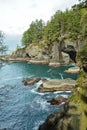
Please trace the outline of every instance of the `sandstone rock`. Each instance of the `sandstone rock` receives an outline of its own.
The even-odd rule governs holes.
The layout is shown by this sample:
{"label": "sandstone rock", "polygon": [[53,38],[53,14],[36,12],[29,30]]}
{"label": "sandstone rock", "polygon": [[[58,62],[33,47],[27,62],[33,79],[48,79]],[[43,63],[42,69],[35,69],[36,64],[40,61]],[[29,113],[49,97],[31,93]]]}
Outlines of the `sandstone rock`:
{"label": "sandstone rock", "polygon": [[33,85],[42,79],[40,78],[28,78],[22,81],[24,84],[24,85],[28,85],[32,86]]}
{"label": "sandstone rock", "polygon": [[49,66],[52,66],[57,67],[61,65],[59,62],[51,62],[50,61]]}
{"label": "sandstone rock", "polygon": [[58,44],[54,44],[52,47],[51,56],[52,57],[51,61],[54,62],[59,62],[59,53],[58,48]]}
{"label": "sandstone rock", "polygon": [[25,48],[20,48],[16,50],[11,53],[10,56],[12,58],[26,58],[26,55]]}
{"label": "sandstone rock", "polygon": [[63,52],[62,51],[63,60],[65,64],[69,64],[70,60],[69,55]]}
{"label": "sandstone rock", "polygon": [[50,62],[47,60],[29,60],[29,63],[36,64],[48,64]]}
{"label": "sandstone rock", "polygon": [[42,84],[40,86],[38,89],[39,92],[48,92],[61,91],[73,91],[75,88],[76,81],[71,79],[62,79],[64,80],[56,79],[51,79],[53,80],[46,81]]}
{"label": "sandstone rock", "polygon": [[45,50],[45,45],[42,43],[43,44],[39,43],[38,44],[38,45],[34,43],[30,44],[32,45],[27,46],[26,50],[26,54],[28,54],[28,55],[31,59],[31,60],[35,61],[33,60],[39,60],[37,61],[42,60],[48,60],[49,58],[48,52]]}
{"label": "sandstone rock", "polygon": [[69,68],[69,69],[64,71],[64,72],[69,73],[79,73],[80,69],[79,67],[73,67]]}

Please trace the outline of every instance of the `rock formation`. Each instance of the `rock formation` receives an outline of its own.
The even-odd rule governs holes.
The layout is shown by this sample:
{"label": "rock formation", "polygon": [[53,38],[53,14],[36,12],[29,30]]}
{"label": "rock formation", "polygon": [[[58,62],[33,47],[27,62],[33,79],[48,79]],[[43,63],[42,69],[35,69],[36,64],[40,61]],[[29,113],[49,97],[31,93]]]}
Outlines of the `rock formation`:
{"label": "rock formation", "polygon": [[76,63],[76,51],[74,47],[75,46],[69,45],[67,45],[67,47],[62,48],[62,51],[68,54],[69,54],[70,58]]}
{"label": "rock formation", "polygon": [[81,115],[79,112],[77,106],[78,108],[78,106],[74,104],[74,105],[71,103],[66,102],[62,107],[60,112],[53,113],[47,117],[47,118],[43,124],[39,126],[39,129],[37,130],[78,130],[80,129]]}
{"label": "rock formation", "polygon": [[43,82],[43,85],[42,83],[38,89],[38,92],[48,92],[61,91],[74,91],[75,87],[76,81],[71,79],[65,79],[61,80],[57,79],[54,79],[50,80]]}
{"label": "rock formation", "polygon": [[28,78],[22,81],[24,84],[24,85],[28,85],[31,86],[40,81],[42,79],[40,78]]}

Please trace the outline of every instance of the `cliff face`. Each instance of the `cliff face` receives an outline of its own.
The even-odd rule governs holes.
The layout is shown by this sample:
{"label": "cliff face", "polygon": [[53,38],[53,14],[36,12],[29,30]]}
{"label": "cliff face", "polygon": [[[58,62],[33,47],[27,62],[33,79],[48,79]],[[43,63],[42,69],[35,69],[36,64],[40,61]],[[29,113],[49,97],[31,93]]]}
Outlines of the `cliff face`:
{"label": "cliff face", "polygon": [[56,113],[52,113],[52,114],[48,116],[44,123],[41,125],[40,125],[38,130],[87,130],[87,45],[86,43],[78,54],[77,59],[78,59],[77,61],[81,68],[77,82],[76,89],[72,96],[69,98],[69,102],[65,103],[63,107],[62,105],[61,111]]}
{"label": "cliff face", "polygon": [[70,61],[72,62],[72,60],[71,61],[69,55],[61,50],[61,49],[58,45],[58,43],[54,43],[51,45],[46,44],[48,43],[41,42],[39,43],[38,44],[38,45],[34,43],[31,44],[24,48],[20,48],[13,52],[12,51],[11,57],[14,58],[28,58],[30,60],[34,60],[41,61],[41,60],[45,61],[45,60],[50,62],[53,63],[68,64],[70,63]]}

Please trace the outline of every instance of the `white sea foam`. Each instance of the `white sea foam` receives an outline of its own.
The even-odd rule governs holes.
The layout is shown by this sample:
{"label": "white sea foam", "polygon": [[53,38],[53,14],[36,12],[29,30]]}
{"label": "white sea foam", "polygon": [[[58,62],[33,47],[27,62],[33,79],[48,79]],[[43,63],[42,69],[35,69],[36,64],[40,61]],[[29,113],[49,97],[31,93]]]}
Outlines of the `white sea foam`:
{"label": "white sea foam", "polygon": [[52,69],[50,69],[47,71],[48,73],[52,71]]}
{"label": "white sea foam", "polygon": [[39,125],[43,124],[44,120],[40,121],[42,120],[38,121],[35,121],[35,126],[34,126],[33,130],[37,130],[39,127]]}
{"label": "white sea foam", "polygon": [[20,77],[8,78],[7,78],[2,81],[7,81],[11,80],[22,79],[24,77],[18,76]]}
{"label": "white sea foam", "polygon": [[48,105],[47,101],[41,101],[43,100],[40,101],[41,109],[44,110],[48,111],[48,106],[46,105]]}
{"label": "white sea foam", "polygon": [[68,98],[68,95],[64,94],[60,95],[65,98]]}
{"label": "white sea foam", "polygon": [[59,74],[62,80],[64,79],[63,76],[62,72],[61,74],[60,72]]}
{"label": "white sea foam", "polygon": [[59,94],[65,92],[63,91],[57,91],[52,93],[56,94]]}
{"label": "white sea foam", "polygon": [[76,64],[74,63],[72,63],[68,65],[66,66],[76,66]]}
{"label": "white sea foam", "polygon": [[54,94],[61,93],[65,93],[63,92],[67,93],[71,93],[73,91],[57,91],[53,93],[56,93]]}

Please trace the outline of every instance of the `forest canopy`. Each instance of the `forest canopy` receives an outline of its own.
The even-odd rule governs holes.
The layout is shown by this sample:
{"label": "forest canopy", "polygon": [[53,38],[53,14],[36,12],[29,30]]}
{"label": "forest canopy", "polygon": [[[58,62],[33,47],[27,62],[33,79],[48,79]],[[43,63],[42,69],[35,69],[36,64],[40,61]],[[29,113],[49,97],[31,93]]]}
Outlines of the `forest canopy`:
{"label": "forest canopy", "polygon": [[23,34],[22,41],[22,45],[25,45],[33,43],[37,43],[37,44],[42,40],[46,41],[49,45],[50,44],[54,42],[58,42],[59,43],[65,40],[65,39],[69,39],[74,42],[78,45],[79,42],[84,40],[87,39],[87,0],[79,0],[79,4],[75,5],[69,10],[68,9],[64,12],[63,12],[59,10],[52,16],[50,21],[46,22],[48,23],[46,25],[43,20],[36,20],[31,23],[29,27]]}

